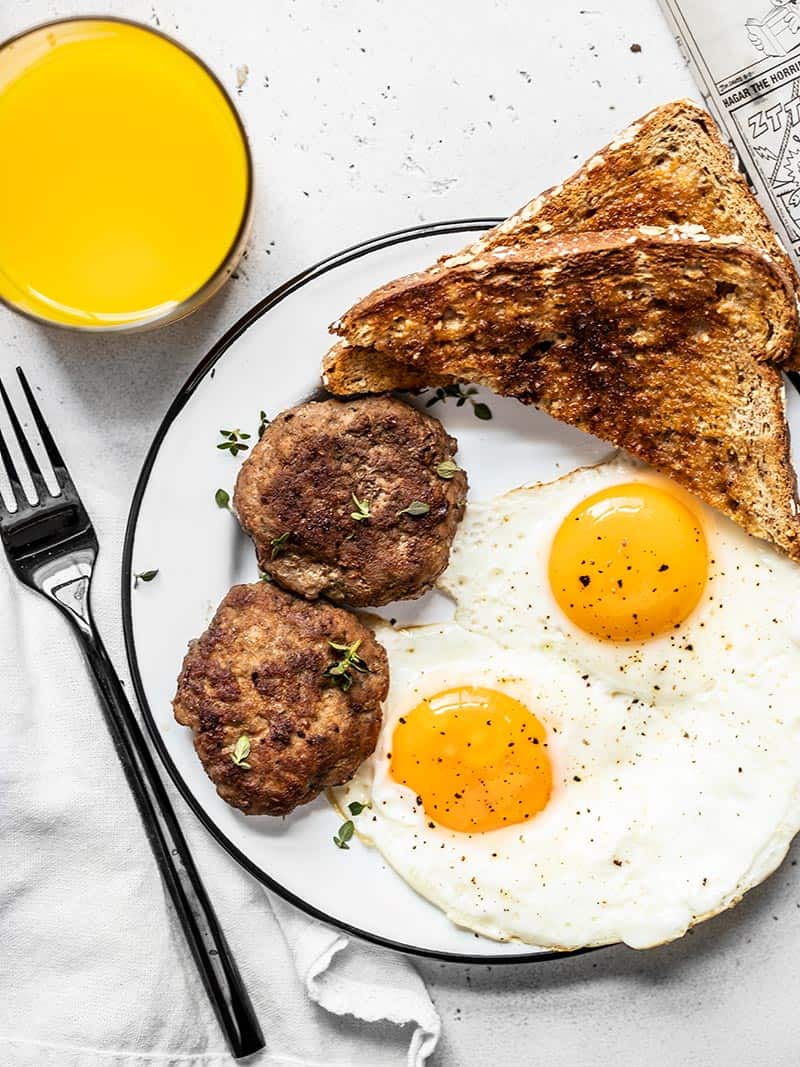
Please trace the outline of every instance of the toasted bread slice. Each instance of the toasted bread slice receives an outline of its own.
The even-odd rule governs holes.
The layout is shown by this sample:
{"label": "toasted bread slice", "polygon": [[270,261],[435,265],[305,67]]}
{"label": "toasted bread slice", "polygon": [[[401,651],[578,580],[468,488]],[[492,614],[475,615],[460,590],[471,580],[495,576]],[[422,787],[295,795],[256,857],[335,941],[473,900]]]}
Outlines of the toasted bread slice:
{"label": "toasted bread slice", "polygon": [[712,235],[740,235],[748,243],[769,253],[784,269],[798,290],[800,282],[762,207],[735,166],[732,152],[722,139],[716,123],[707,112],[686,98],[658,106],[628,127],[560,185],[541,194],[459,254],[441,259],[440,267],[459,262],[464,254],[470,257],[562,233],[624,228],[696,224]]}
{"label": "toasted bread slice", "polygon": [[521,251],[501,250],[382,288],[346,314],[341,325],[350,343],[416,369],[427,382],[440,378],[485,384],[500,394],[516,397],[621,447],[654,466],[739,523],[751,534],[771,541],[800,562],[800,530],[794,473],[791,465],[781,376],[772,364],[784,363],[798,330],[797,305],[790,280],[766,253],[728,238],[645,227],[538,240]]}
{"label": "toasted bread slice", "polygon": [[[444,258],[430,269],[434,274],[487,252],[507,248],[522,248],[537,240],[562,234],[651,225],[695,224],[713,235],[738,234],[749,244],[770,253],[800,292],[800,280],[759,204],[733,165],[733,158],[710,115],[689,100],[677,100],[651,110],[591,158],[570,179],[540,195],[458,254]],[[406,368],[401,373],[386,356],[356,348],[351,344],[336,344],[324,362],[324,379],[329,390],[340,395],[440,384]],[[786,367],[800,368],[800,349],[794,348],[786,354]]]}

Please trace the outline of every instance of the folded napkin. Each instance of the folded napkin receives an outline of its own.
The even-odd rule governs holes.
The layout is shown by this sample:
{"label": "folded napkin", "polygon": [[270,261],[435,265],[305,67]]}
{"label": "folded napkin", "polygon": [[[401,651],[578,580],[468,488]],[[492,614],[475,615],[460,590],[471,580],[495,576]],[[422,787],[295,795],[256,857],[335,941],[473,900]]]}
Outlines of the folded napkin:
{"label": "folded napkin", "polygon": [[[0,1062],[5,1067],[131,1067],[135,1064],[221,1067],[232,1062],[163,887],[71,629],[55,608],[17,583],[0,557],[0,673],[2,724],[0,751],[0,989]],[[422,1065],[436,1046],[440,1020],[411,960],[361,944],[309,919],[269,893],[238,867],[198,824],[170,784],[171,793],[195,857],[254,1002],[267,1042],[266,1050],[248,1060],[248,1064],[313,1065]],[[111,653],[124,679],[118,579],[126,501],[107,489],[82,484],[76,462],[75,475],[100,537],[101,558],[94,586],[94,614]]]}

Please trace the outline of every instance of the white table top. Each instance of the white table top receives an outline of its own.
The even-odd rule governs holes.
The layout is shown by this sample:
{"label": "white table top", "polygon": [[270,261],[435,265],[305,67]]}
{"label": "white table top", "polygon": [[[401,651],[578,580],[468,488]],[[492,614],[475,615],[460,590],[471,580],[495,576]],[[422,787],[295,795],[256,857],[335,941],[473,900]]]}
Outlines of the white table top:
{"label": "white table top", "polygon": [[[186,322],[160,332],[132,338],[87,338],[41,329],[0,308],[0,370],[20,362],[46,391],[49,412],[71,404],[86,415],[80,422],[55,423],[65,454],[81,456],[81,478],[88,484],[114,478],[132,488],[148,444],[172,396],[210,344],[249,306],[286,277],[330,253],[367,237],[422,221],[508,213],[543,188],[556,183],[630,120],[664,99],[696,94],[654,0],[492,0],[434,4],[427,0],[304,0],[155,0],[105,0],[100,9],[157,24],[200,53],[234,93],[251,138],[256,168],[256,221],[247,259],[220,298]],[[800,882],[790,856],[779,872],[733,911],[699,928],[677,944],[641,953],[621,947],[554,963],[504,969],[421,963],[444,1021],[444,1037],[433,1062],[440,1067],[468,1064],[637,1064],[786,1063],[797,1058],[796,949],[800,950]],[[88,10],[82,0],[18,0],[0,10],[0,38],[53,16]],[[109,545],[98,578],[116,586],[121,545]],[[120,633],[107,635],[117,665],[125,663]]]}

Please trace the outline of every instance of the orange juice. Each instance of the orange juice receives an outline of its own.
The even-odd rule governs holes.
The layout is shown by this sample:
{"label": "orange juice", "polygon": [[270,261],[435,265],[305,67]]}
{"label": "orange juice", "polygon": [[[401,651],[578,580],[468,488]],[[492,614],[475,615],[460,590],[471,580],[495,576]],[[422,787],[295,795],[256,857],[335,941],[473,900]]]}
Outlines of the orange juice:
{"label": "orange juice", "polygon": [[191,310],[225,280],[243,247],[250,197],[251,170],[246,138],[229,98],[205,67],[177,44],[143,26],[109,19],[76,19],[42,26],[0,47],[0,300],[45,321],[86,328],[129,328],[171,319]]}

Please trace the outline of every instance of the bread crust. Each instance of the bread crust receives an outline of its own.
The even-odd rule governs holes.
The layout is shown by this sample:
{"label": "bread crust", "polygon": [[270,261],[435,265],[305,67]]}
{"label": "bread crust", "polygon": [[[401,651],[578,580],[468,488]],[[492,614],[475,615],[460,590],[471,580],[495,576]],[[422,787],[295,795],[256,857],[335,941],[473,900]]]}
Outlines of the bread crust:
{"label": "bread crust", "polygon": [[642,228],[537,240],[523,250],[496,250],[436,272],[425,272],[382,287],[347,313],[339,326],[348,343],[384,355],[428,381],[434,376],[478,383],[537,406],[640,457],[734,519],[751,534],[772,541],[794,559],[800,560],[796,488],[790,459],[782,380],[774,365],[784,363],[798,330],[797,304],[790,279],[769,255],[732,237],[712,237],[696,230]]}
{"label": "bread crust", "polygon": [[735,166],[733,152],[723,140],[712,116],[689,99],[679,99],[656,107],[625,129],[560,185],[545,191],[455,256],[443,257],[436,266],[445,268],[461,259],[559,234],[647,226],[665,227],[687,224],[698,225],[712,235],[739,235],[748,243],[768,253],[784,270],[796,291],[800,293],[800,279],[762,207]]}

